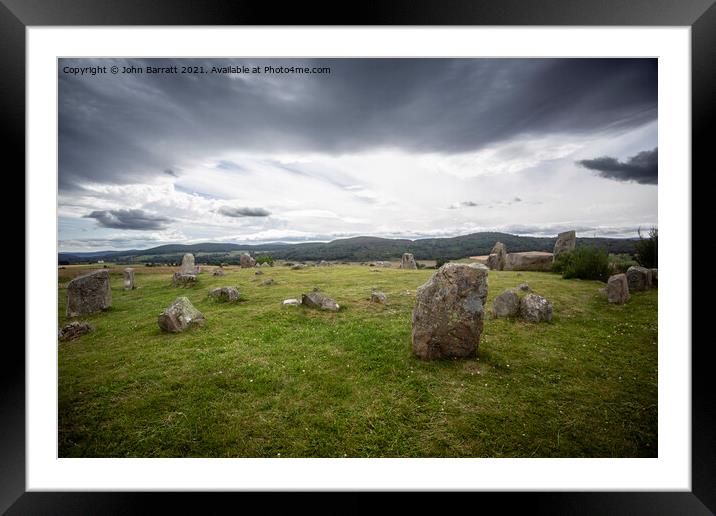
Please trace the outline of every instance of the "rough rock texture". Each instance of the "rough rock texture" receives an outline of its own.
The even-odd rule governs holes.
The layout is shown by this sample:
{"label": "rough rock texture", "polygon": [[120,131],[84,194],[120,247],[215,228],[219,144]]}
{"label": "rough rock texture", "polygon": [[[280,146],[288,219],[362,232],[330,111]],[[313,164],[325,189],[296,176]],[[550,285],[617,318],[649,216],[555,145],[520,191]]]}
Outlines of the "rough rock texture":
{"label": "rough rock texture", "polygon": [[372,291],[371,296],[371,302],[378,303],[385,303],[386,299],[386,295],[384,292],[378,291]]}
{"label": "rough rock texture", "polygon": [[401,265],[401,269],[417,269],[417,265],[414,258],[413,254],[409,253],[404,253],[402,256]]}
{"label": "rough rock texture", "polygon": [[174,272],[172,279],[173,286],[191,286],[195,284],[197,279],[195,274],[184,274],[180,272]]}
{"label": "rough rock texture", "polygon": [[221,287],[212,289],[208,295],[221,301],[234,302],[239,300],[240,294],[238,290],[234,287]]}
{"label": "rough rock texture", "polygon": [[330,266],[331,264],[325,260],[322,260],[316,264],[317,266],[322,267]]}
{"label": "rough rock texture", "polygon": [[305,265],[301,264],[296,264],[292,266],[291,265],[291,270],[300,270],[305,268]]}
{"label": "rough rock texture", "polygon": [[527,282],[523,282],[525,283],[521,283],[517,288],[519,291],[526,292],[530,292],[531,290]]}
{"label": "rough rock texture", "polygon": [[112,303],[112,298],[109,278],[110,278],[108,270],[98,270],[75,278],[68,283],[67,290],[67,300],[66,317],[75,317],[95,313],[108,309]]}
{"label": "rough rock texture", "polygon": [[256,260],[253,258],[248,254],[242,254],[240,257],[240,267],[243,268],[251,268],[256,266]]}
{"label": "rough rock texture", "polygon": [[255,273],[255,275],[262,275],[264,274],[263,271],[257,270]]}
{"label": "rough rock texture", "polygon": [[123,285],[125,290],[130,290],[134,289],[134,268],[125,268],[123,272],[124,274],[124,283]]}
{"label": "rough rock texture", "polygon": [[553,260],[553,254],[544,252],[534,251],[528,251],[530,252],[508,253],[506,256],[504,270],[519,271],[550,271]]}
{"label": "rough rock texture", "polygon": [[609,302],[621,304],[626,303],[630,297],[627,277],[623,272],[609,277],[606,290]]}
{"label": "rough rock texture", "polygon": [[219,268],[220,269],[214,269],[213,273],[213,276],[223,276],[225,275],[225,271],[223,269]]}
{"label": "rough rock texture", "polygon": [[506,258],[507,254],[506,247],[503,243],[497,242],[492,249],[488,257],[487,262],[487,266],[492,270],[504,270],[505,268]]}
{"label": "rough rock texture", "polygon": [[195,260],[193,254],[187,253],[183,256],[180,271],[181,274],[190,275],[196,275]]}
{"label": "rough rock texture", "polygon": [[658,268],[654,268],[650,269],[651,273],[652,284],[653,288],[658,286]]}
{"label": "rough rock texture", "polygon": [[552,317],[553,308],[551,303],[544,297],[532,293],[527,295],[521,299],[519,312],[521,318],[529,322],[551,321]]}
{"label": "rough rock texture", "polygon": [[288,306],[296,306],[301,305],[301,300],[291,298],[289,299],[284,300],[282,304]]}
{"label": "rough rock texture", "polygon": [[314,308],[331,311],[337,311],[339,307],[335,300],[332,299],[317,291],[313,291],[302,295],[302,304],[310,308]]}
{"label": "rough rock texture", "polygon": [[174,333],[181,332],[195,326],[202,326],[205,322],[203,314],[196,309],[186,297],[178,297],[172,304],[159,315],[158,320],[158,325],[162,330]]}
{"label": "rough rock texture", "polygon": [[426,360],[455,357],[467,357],[476,355],[484,322],[484,314],[488,288],[488,268],[481,264],[469,264],[447,263],[441,267],[427,282],[417,289],[415,306],[412,317],[412,348],[415,355]]}
{"label": "rough rock texture", "polygon": [[262,281],[261,285],[266,286],[272,285],[276,283],[275,282],[274,279],[270,278],[266,279],[267,280]]}
{"label": "rough rock texture", "polygon": [[378,267],[390,268],[392,267],[392,263],[388,261],[378,261],[374,263],[373,266]]}
{"label": "rough rock texture", "polygon": [[638,266],[630,266],[626,272],[626,276],[628,283],[629,292],[635,292],[647,290],[650,286],[649,277],[649,269]]}
{"label": "rough rock texture", "polygon": [[492,312],[495,317],[513,317],[519,315],[520,305],[520,299],[517,293],[513,290],[506,290],[495,298],[492,305]]}
{"label": "rough rock texture", "polygon": [[559,233],[553,250],[554,258],[555,258],[560,254],[574,249],[576,245],[576,233],[573,229],[572,231],[568,231]]}
{"label": "rough rock texture", "polygon": [[87,333],[94,331],[94,326],[87,322],[83,322],[73,321],[61,328],[58,333],[59,340],[63,342],[74,340]]}

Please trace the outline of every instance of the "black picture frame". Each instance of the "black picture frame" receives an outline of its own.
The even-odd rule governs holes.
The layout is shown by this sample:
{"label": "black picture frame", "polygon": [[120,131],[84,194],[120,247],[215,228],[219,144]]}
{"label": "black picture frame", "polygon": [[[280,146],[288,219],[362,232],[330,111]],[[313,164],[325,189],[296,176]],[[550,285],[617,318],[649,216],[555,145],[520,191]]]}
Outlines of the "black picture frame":
{"label": "black picture frame", "polygon": [[[352,11],[337,1],[330,4],[292,2],[278,8],[274,3],[232,0],[156,0],[148,3],[135,0],[0,0],[0,113],[5,131],[5,158],[25,169],[25,28],[35,26],[151,25],[443,25],[662,26],[691,26],[692,116],[692,170],[705,161],[710,145],[706,129],[714,121],[714,86],[716,82],[716,7],[713,0],[534,0],[372,1],[356,4]],[[692,490],[688,492],[591,492],[469,493],[481,504],[498,504],[503,511],[527,506],[532,514],[713,514],[716,510],[716,405],[713,401],[708,349],[711,339],[700,342],[678,342],[669,345],[692,346]],[[188,493],[62,492],[25,492],[25,350],[6,342],[3,351],[5,367],[0,377],[0,511],[9,514],[122,514],[148,512],[148,504],[159,502],[166,511],[177,507],[181,513],[194,511],[187,497]],[[233,496],[250,497],[254,495],[235,493],[204,493],[192,499],[204,511],[218,500],[234,504]],[[357,508],[362,505],[343,500],[341,506]],[[273,497],[274,502],[283,503],[285,496]],[[691,260],[691,250],[681,250]],[[692,314],[700,309],[693,303]]]}

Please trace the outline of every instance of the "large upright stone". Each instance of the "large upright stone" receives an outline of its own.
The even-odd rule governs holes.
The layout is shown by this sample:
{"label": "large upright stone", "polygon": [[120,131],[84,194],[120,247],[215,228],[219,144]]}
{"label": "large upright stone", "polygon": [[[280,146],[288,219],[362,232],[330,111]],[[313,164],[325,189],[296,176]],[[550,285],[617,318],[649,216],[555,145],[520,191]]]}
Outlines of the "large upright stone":
{"label": "large upright stone", "polygon": [[568,231],[559,233],[553,251],[555,260],[559,254],[570,251],[574,249],[576,245],[576,233],[573,229],[572,231]]}
{"label": "large upright stone", "polygon": [[134,268],[125,268],[123,272],[124,272],[124,290],[130,290],[134,289]]}
{"label": "large upright stone", "polygon": [[246,253],[245,253],[240,256],[240,267],[243,268],[251,268],[256,266],[256,260]]}
{"label": "large upright stone", "polygon": [[497,242],[492,249],[489,256],[487,260],[487,266],[492,270],[504,270],[506,261],[507,254],[506,247],[503,243]]}
{"label": "large upright stone", "polygon": [[427,282],[417,289],[415,306],[412,317],[412,347],[414,355],[427,360],[456,357],[467,357],[476,355],[484,322],[484,314],[488,288],[488,268],[481,264],[446,263]]}
{"label": "large upright stone", "polygon": [[162,330],[174,333],[182,332],[191,327],[196,326],[202,326],[205,322],[203,314],[196,309],[186,297],[178,297],[172,304],[159,315],[158,320],[158,325]]}
{"label": "large upright stone", "polygon": [[109,272],[106,270],[97,270],[75,278],[68,283],[67,290],[67,300],[66,317],[74,317],[91,314],[105,310],[111,307],[112,301]]}
{"label": "large upright stone", "polygon": [[186,253],[183,257],[182,260],[180,272],[182,274],[196,275],[196,269],[195,264],[194,255],[190,253]]}
{"label": "large upright stone", "polygon": [[630,296],[629,291],[629,287],[627,277],[623,272],[619,274],[616,274],[609,277],[606,290],[607,292],[608,302],[613,303],[623,304],[628,301]]}
{"label": "large upright stone", "polygon": [[635,292],[647,290],[650,286],[650,278],[649,269],[638,266],[632,266],[627,269],[626,276],[628,283],[629,292]]}
{"label": "large upright stone", "polygon": [[417,265],[414,258],[414,255],[410,253],[404,253],[402,256],[401,269],[417,269]]}

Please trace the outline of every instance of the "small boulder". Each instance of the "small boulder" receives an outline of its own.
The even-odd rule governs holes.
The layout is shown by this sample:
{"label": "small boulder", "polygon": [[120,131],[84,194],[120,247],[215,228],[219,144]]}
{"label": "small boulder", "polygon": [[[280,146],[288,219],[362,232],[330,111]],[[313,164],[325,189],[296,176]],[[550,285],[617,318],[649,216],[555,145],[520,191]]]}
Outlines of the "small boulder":
{"label": "small boulder", "polygon": [[296,264],[292,266],[291,265],[291,270],[300,270],[305,268],[305,265],[301,264]]}
{"label": "small boulder", "polygon": [[416,290],[416,303],[412,316],[412,349],[414,355],[427,360],[476,356],[484,323],[484,308],[487,296],[487,285],[488,268],[481,264],[446,263],[427,282]]}
{"label": "small boulder", "polygon": [[372,291],[371,296],[371,302],[378,303],[385,303],[386,299],[386,295],[384,292],[376,291]]}
{"label": "small boulder", "polygon": [[205,323],[205,319],[202,313],[198,311],[186,297],[178,297],[172,304],[159,315],[158,320],[159,327],[164,331],[175,333],[184,331],[195,326],[201,326]]}
{"label": "small boulder", "polygon": [[545,298],[536,294],[531,293],[522,298],[520,302],[520,308],[519,313],[521,318],[529,322],[551,321],[553,310],[552,304]]}
{"label": "small boulder", "polygon": [[336,301],[326,296],[322,293],[318,291],[313,291],[302,295],[302,304],[310,308],[314,308],[322,310],[336,311],[340,308]]}
{"label": "small boulder", "polygon": [[59,340],[63,342],[75,340],[76,339],[83,335],[94,331],[94,326],[87,322],[73,321],[61,328],[58,333]]}
{"label": "small boulder", "polygon": [[630,297],[627,277],[623,272],[609,277],[606,290],[607,292],[608,302],[622,304],[627,302]]}
{"label": "small boulder", "polygon": [[266,286],[272,285],[276,283],[275,282],[274,279],[270,278],[268,278],[261,283],[261,285]]}
{"label": "small boulder", "polygon": [[292,298],[284,300],[282,304],[286,306],[297,306],[301,305],[301,301],[297,299]]}
{"label": "small boulder", "polygon": [[180,286],[184,287],[191,286],[196,284],[197,279],[195,274],[184,274],[178,271],[173,273],[172,282],[174,286]]}
{"label": "small boulder", "polygon": [[105,270],[97,270],[72,279],[67,286],[67,300],[66,317],[75,317],[99,312],[111,308],[112,300],[109,271]]}
{"label": "small boulder", "polygon": [[255,273],[255,275],[262,275],[264,274],[263,271],[259,270],[258,269]]}
{"label": "small boulder", "polygon": [[212,289],[209,293],[209,296],[221,301],[234,302],[238,301],[240,297],[239,291],[234,287],[220,287]]}
{"label": "small boulder", "polygon": [[528,283],[525,282],[518,285],[517,289],[520,291],[525,292],[531,292],[531,288],[529,287]]}
{"label": "small boulder", "polygon": [[225,271],[221,268],[217,268],[219,269],[214,269],[212,273],[213,276],[223,276],[225,275]]}
{"label": "small boulder", "polygon": [[125,268],[123,272],[124,274],[124,290],[130,290],[134,289],[134,268]]}
{"label": "small boulder", "polygon": [[513,317],[518,315],[520,310],[520,298],[514,290],[506,290],[495,298],[492,305],[492,312],[495,317]]}
{"label": "small boulder", "polygon": [[626,276],[628,283],[629,293],[647,290],[650,286],[649,269],[638,266],[630,266],[626,272]]}

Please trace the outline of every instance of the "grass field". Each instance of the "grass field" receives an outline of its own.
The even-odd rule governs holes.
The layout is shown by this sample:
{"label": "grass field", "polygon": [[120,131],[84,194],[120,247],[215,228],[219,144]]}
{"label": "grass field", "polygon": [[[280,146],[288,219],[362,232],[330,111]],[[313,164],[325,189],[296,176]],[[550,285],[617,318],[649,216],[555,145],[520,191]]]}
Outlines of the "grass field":
{"label": "grass field", "polygon": [[[634,294],[626,306],[609,305],[598,281],[564,280],[551,273],[490,271],[488,306],[497,294],[524,281],[554,303],[553,323],[531,324],[487,317],[477,359],[424,362],[411,356],[411,319],[415,290],[436,271],[384,269],[373,273],[368,266],[342,265],[293,271],[286,267],[261,268],[265,275],[255,276],[255,269],[228,268],[224,278],[200,273],[198,286],[187,289],[171,287],[171,268],[136,268],[136,291],[122,291],[122,267],[111,267],[113,306],[109,311],[79,319],[93,322],[97,331],[59,345],[58,440],[60,457],[656,457],[657,449],[657,290]],[[158,313],[183,294],[206,316],[206,325],[181,334],[162,334],[157,324]],[[281,305],[282,299],[299,296],[317,286],[342,306],[337,314]],[[208,299],[208,289],[219,286],[237,286],[244,300],[232,305]],[[59,270],[59,325],[65,325],[66,281],[84,269],[69,267]],[[371,287],[388,294],[386,305],[369,303]],[[275,278],[276,285],[260,286],[262,279]]]}

